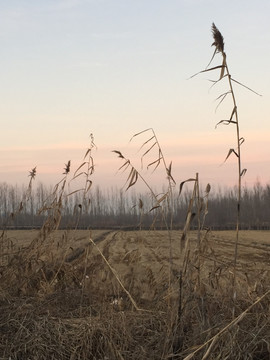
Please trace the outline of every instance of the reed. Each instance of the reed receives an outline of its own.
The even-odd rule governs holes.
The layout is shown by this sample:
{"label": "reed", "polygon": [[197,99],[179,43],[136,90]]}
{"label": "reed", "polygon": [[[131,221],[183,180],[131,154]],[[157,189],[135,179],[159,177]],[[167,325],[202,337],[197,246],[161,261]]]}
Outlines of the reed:
{"label": "reed", "polygon": [[[123,163],[118,169],[127,173],[125,188],[129,190],[141,180],[152,198],[151,206],[145,206],[141,198],[135,197],[139,211],[139,224],[135,224],[136,231],[90,229],[85,232],[79,231],[79,221],[82,214],[87,214],[91,206],[92,176],[95,170],[94,153],[95,146],[94,137],[90,134],[90,143],[78,168],[72,173],[71,160],[66,163],[61,177],[39,211],[45,215],[43,226],[31,236],[22,248],[16,247],[16,239],[10,235],[5,226],[0,240],[0,354],[3,359],[106,359],[126,360],[163,359],[268,359],[270,354],[269,279],[269,249],[267,241],[254,245],[254,240],[238,242],[241,198],[241,179],[245,172],[241,163],[241,145],[243,141],[240,135],[238,114],[232,85],[236,82],[229,73],[222,35],[214,24],[212,28],[215,50],[213,55],[222,54],[222,64],[202,71],[220,70],[220,77],[215,83],[224,79],[229,80],[229,90],[219,98],[221,102],[229,95],[233,100],[233,110],[229,120],[223,120],[218,124],[231,125],[236,127],[237,147],[229,151],[226,159],[232,155],[237,156],[239,181],[238,198],[237,239],[232,235],[233,242],[205,226],[207,215],[211,210],[209,183],[203,192],[198,173],[192,178],[179,182],[172,175],[172,163],[168,165],[154,129],[147,129],[134,135],[131,141],[146,134],[148,139],[141,141],[139,161],[151,171],[160,167],[167,178],[166,187],[160,192],[155,191],[136,166],[120,150],[113,150]],[[173,229],[175,189],[179,187],[179,201],[187,183],[192,184],[192,190],[186,196],[186,220],[182,231]],[[82,194],[74,206],[74,223],[60,231],[64,202],[75,193]],[[32,194],[36,172],[34,167],[30,173],[29,186],[11,217],[17,216]],[[150,213],[155,214],[151,229],[143,231],[143,217]],[[83,184],[70,191],[69,185],[78,181]],[[157,222],[162,225],[165,231],[157,231]],[[238,253],[238,245],[243,247],[245,254]],[[233,273],[233,293],[230,291]]]}
{"label": "reed", "polygon": [[[152,169],[152,167],[154,172],[162,163],[167,178],[168,184],[166,191],[162,194],[156,194],[149,183],[145,179],[138,169],[133,166],[130,160],[125,158],[123,154],[117,150],[112,151],[117,154],[119,158],[123,160],[124,164],[118,169],[120,170],[129,171],[126,182],[127,186],[127,190],[136,184],[139,178],[150,192],[153,201],[153,205],[149,212],[155,211],[158,217],[158,211],[160,211],[162,220],[168,234],[169,246],[169,261],[170,265],[168,275],[168,292],[170,295],[171,289],[172,257],[173,257],[172,250],[172,242],[171,233],[173,225],[173,188],[176,183],[172,175],[172,162],[168,166],[154,129],[149,128],[133,135],[130,141],[139,136],[146,133],[150,134],[148,139],[142,143],[139,150],[144,150],[140,158],[141,164],[143,164],[144,160],[149,153],[154,153],[154,160],[152,160],[147,165],[147,170]],[[139,207],[141,211],[140,219],[142,220],[143,203],[139,198]],[[168,296],[168,307],[170,307],[170,296]],[[154,228],[155,224],[155,217],[152,227]],[[139,226],[141,229],[141,222]]]}
{"label": "reed", "polygon": [[[236,234],[233,264],[233,275],[232,279],[233,297],[235,300],[237,296],[235,282],[236,284],[236,274],[238,254],[239,233],[240,227],[241,210],[242,188],[242,179],[248,170],[242,166],[241,146],[245,140],[240,134],[240,126],[238,109],[236,97],[234,89],[234,83],[242,86],[258,95],[256,92],[233,78],[229,70],[227,58],[225,51],[224,39],[221,33],[214,23],[212,25],[212,34],[214,41],[212,45],[215,49],[212,57],[206,69],[192,76],[192,77],[202,73],[219,70],[220,72],[219,78],[213,82],[213,86],[222,81],[223,80],[228,82],[228,90],[217,98],[218,102],[217,108],[229,95],[231,97],[232,105],[232,110],[228,119],[219,121],[216,126],[221,125],[221,124],[234,126],[236,137],[236,147],[230,148],[224,161],[225,163],[230,156],[235,156],[237,160],[237,202]],[[219,53],[221,56],[221,64],[210,68],[209,67],[213,60]]]}

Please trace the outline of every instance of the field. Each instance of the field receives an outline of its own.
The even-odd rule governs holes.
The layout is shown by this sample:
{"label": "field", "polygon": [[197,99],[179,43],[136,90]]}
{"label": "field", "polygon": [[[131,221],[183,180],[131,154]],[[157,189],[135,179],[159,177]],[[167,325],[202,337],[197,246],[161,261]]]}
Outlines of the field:
{"label": "field", "polygon": [[[214,52],[207,67],[189,77],[191,79],[201,74],[219,73],[209,89],[221,82],[228,85],[216,99],[216,110],[229,98],[231,102],[215,126],[227,125],[234,128],[236,143],[230,143],[219,164],[225,163],[233,157],[236,161],[237,185],[227,191],[212,194],[210,183],[203,185],[198,170],[185,180],[173,174],[172,160],[167,161],[154,129],[150,127],[133,134],[129,141],[133,143],[126,154],[118,150],[110,150],[119,160],[118,173],[125,174],[126,180],[120,190],[102,192],[98,183],[92,188],[96,166],[94,155],[97,148],[92,133],[80,165],[73,167],[73,160],[68,160],[57,183],[47,189],[41,184],[34,188],[37,165],[29,173],[28,187],[23,184],[21,193],[17,193],[17,188],[4,183],[0,187],[1,204],[0,261],[0,360],[155,360],[159,359],[184,360],[196,359],[229,360],[270,360],[270,231],[239,231],[245,228],[269,228],[270,185],[262,186],[258,180],[251,191],[242,183],[247,170],[242,163],[242,145],[245,141],[240,130],[238,107],[234,86],[240,86],[260,97],[260,94],[233,77],[229,71],[223,36],[213,22],[211,28]],[[203,168],[208,141],[200,143],[191,133],[190,154],[181,148],[181,153],[176,156],[173,142],[169,148],[174,161],[178,166],[181,159],[190,167],[189,159],[196,159],[196,167]],[[138,231],[95,230],[81,231],[79,227],[88,227],[90,222],[93,227],[105,227],[134,226]],[[128,197],[124,194],[138,182],[143,186],[146,194],[133,192]],[[40,227],[32,231],[10,231],[21,227]],[[212,232],[211,228],[234,228],[235,231]],[[103,180],[111,188],[110,174]],[[203,146],[200,156],[195,154],[201,143]],[[212,179],[205,169],[202,178]],[[192,129],[205,129],[196,126],[191,117]],[[181,146],[182,126],[178,141]],[[113,143],[118,143],[112,132]]]}
{"label": "field", "polygon": [[[187,359],[191,358],[202,359],[269,359],[270,353],[269,286],[270,254],[270,231],[240,231],[238,252],[236,286],[232,286],[235,232],[224,231],[200,233],[200,246],[198,250],[198,233],[191,231],[185,240],[181,242],[181,231],[152,231],[55,231],[45,234],[40,231],[6,231],[2,237],[0,290],[1,314],[0,359]],[[236,290],[234,302],[232,294]]]}

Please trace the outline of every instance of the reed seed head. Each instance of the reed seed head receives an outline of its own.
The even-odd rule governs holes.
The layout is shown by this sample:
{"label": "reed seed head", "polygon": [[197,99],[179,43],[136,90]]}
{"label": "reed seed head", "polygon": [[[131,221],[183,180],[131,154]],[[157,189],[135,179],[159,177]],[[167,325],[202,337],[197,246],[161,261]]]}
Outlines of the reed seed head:
{"label": "reed seed head", "polygon": [[29,177],[31,177],[31,181],[33,179],[35,179],[36,174],[37,170],[35,169],[38,167],[34,167],[29,173]]}
{"label": "reed seed head", "polygon": [[212,46],[215,46],[217,51],[222,53],[223,55],[224,53],[224,39],[222,35],[218,29],[215,25],[216,24],[212,23],[212,33],[214,40]]}
{"label": "reed seed head", "polygon": [[69,160],[67,164],[65,164],[64,173],[62,174],[67,175],[70,171],[71,161]]}

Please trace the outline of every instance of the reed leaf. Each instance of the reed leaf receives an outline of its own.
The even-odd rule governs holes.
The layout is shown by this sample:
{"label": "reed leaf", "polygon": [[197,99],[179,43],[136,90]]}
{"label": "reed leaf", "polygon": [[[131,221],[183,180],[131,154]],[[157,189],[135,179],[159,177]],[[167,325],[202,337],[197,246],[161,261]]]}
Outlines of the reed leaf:
{"label": "reed leaf", "polygon": [[245,85],[236,80],[232,78],[231,79],[232,81],[245,88],[250,91],[259,96],[263,96]]}
{"label": "reed leaf", "polygon": [[194,178],[190,178],[180,183],[179,196],[181,194],[182,190],[183,187],[185,183],[190,182],[196,181],[196,179]]}
{"label": "reed leaf", "polygon": [[238,158],[239,156],[233,148],[231,148],[228,153],[224,161],[224,164],[228,158],[229,158],[232,153],[236,155]]}
{"label": "reed leaf", "polygon": [[119,158],[125,159],[121,152],[116,150],[111,151],[117,154]]}
{"label": "reed leaf", "polygon": [[242,177],[246,174],[247,170],[245,167],[241,172],[240,176]]}
{"label": "reed leaf", "polygon": [[200,71],[197,73],[191,76],[190,79],[202,73],[208,72],[211,71],[218,69],[221,69],[225,66],[221,65],[220,65],[207,69]]}

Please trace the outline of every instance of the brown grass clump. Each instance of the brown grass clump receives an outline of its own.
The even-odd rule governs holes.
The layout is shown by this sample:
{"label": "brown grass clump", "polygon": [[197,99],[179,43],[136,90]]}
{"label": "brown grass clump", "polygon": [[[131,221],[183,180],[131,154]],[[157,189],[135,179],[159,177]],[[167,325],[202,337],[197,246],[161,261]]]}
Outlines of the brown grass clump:
{"label": "brown grass clump", "polygon": [[[28,266],[24,263],[29,247],[22,250],[8,265],[2,268],[0,302],[1,306],[0,321],[0,352],[3,359],[49,359],[107,359],[203,359],[267,359],[270,353],[269,274],[270,268],[268,247],[244,238],[240,245],[246,247],[237,270],[237,281],[238,298],[236,304],[231,297],[231,282],[233,267],[231,241],[226,236],[208,233],[202,237],[200,256],[200,275],[198,269],[197,232],[189,232],[189,244],[185,255],[180,251],[178,231],[172,231],[172,264],[167,257],[168,245],[166,241],[166,231],[118,232],[92,232],[91,237],[98,245],[100,252],[89,240],[89,232],[72,232],[58,231],[51,235],[55,241],[48,254],[45,246],[43,252],[32,252]],[[168,287],[168,270],[172,266],[171,286]],[[135,302],[137,309],[121,285],[119,279]],[[232,309],[235,305],[236,318],[232,322]]]}
{"label": "brown grass clump", "polygon": [[[88,309],[80,317],[75,312],[68,315],[64,312],[55,314],[51,307],[58,304],[61,297],[55,303],[55,299],[48,299],[39,303],[30,299],[25,302],[23,298],[8,304],[1,304],[6,316],[1,316],[1,340],[0,349],[2,358],[25,359],[33,358],[39,359],[134,359],[149,357],[158,360],[163,347],[160,329],[166,326],[166,318],[157,315],[147,316],[142,313],[113,311],[109,306],[99,313],[92,315]],[[63,294],[61,299],[69,304],[71,299]],[[153,344],[156,348],[153,352]]]}
{"label": "brown grass clump", "polygon": [[[152,257],[150,249],[145,255],[140,255],[138,245],[142,241],[135,236],[130,250],[127,246],[122,234],[105,234],[106,242],[100,245],[104,252],[97,251],[96,246],[84,239],[78,240],[71,236],[56,233],[52,235],[56,241],[65,237],[59,248],[55,241],[55,248],[50,247],[50,253],[44,248],[44,253],[39,246],[39,253],[29,255],[29,246],[23,250],[3,269],[1,280],[1,302],[0,329],[1,333],[0,352],[4,358],[24,359],[33,358],[44,359],[53,358],[58,359],[75,358],[86,359],[90,358],[135,359],[147,357],[158,359],[163,351],[163,332],[159,329],[166,329],[167,314],[157,309],[150,311],[150,304],[157,304],[160,300],[156,288],[153,301],[147,299],[147,291],[157,283],[150,267],[140,263],[141,256]],[[121,277],[121,281],[144,310],[136,311],[134,305],[121,286],[117,274]],[[140,264],[148,274],[145,280],[144,275],[132,267]],[[70,246],[70,239],[75,247],[77,241],[79,246],[67,256],[67,250]],[[103,257],[116,268],[114,274],[104,261]],[[119,252],[110,249],[115,242],[119,242]],[[95,241],[102,240],[103,235],[94,235]],[[23,264],[27,254],[28,264]],[[153,343],[157,349],[153,353]],[[122,252],[121,243],[126,249]],[[139,286],[143,281],[145,286]]]}

